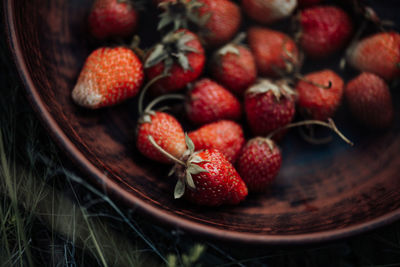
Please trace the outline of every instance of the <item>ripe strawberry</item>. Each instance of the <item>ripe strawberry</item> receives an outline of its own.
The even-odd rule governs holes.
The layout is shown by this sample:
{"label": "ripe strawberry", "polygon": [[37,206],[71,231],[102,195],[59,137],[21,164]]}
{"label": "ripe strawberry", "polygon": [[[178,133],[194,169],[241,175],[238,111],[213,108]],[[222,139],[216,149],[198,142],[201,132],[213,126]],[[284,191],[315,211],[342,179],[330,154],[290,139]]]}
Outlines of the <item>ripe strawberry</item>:
{"label": "ripe strawberry", "polygon": [[138,25],[138,14],[131,2],[127,0],[123,1],[119,0],[96,0],[93,5],[92,9],[89,16],[89,27],[91,34],[95,37],[99,39],[105,39],[111,37],[128,37],[132,35],[136,30]]}
{"label": "ripe strawberry", "polygon": [[361,71],[374,73],[389,81],[390,81],[397,77],[400,77],[400,34],[393,32],[388,32],[384,33],[379,33],[366,38],[357,43],[349,49],[347,57],[350,64],[355,68]]}
{"label": "ripe strawberry", "polygon": [[204,78],[196,82],[193,87],[188,93],[187,100],[185,104],[187,115],[192,122],[199,125],[217,121],[221,119],[239,120],[241,116],[241,105],[234,95],[220,85],[209,79]]}
{"label": "ripe strawberry", "polygon": [[221,120],[221,121],[212,123],[204,126],[188,134],[192,140],[197,150],[208,149],[217,149],[233,164],[236,160],[239,155],[241,149],[245,142],[243,131],[240,125],[232,121]]}
{"label": "ripe strawberry", "polygon": [[282,19],[289,17],[297,6],[297,0],[288,0],[284,1],[278,0],[242,0],[242,7],[247,15],[256,21],[265,24],[270,24]]}
{"label": "ripe strawberry", "polygon": [[249,45],[253,53],[259,74],[266,76],[277,77],[283,76],[285,74],[293,72],[294,68],[296,68],[299,63],[299,59],[298,50],[295,43],[290,37],[283,33],[265,28],[253,27],[248,30],[248,39]]}
{"label": "ripe strawberry", "polygon": [[139,121],[137,131],[137,139],[136,144],[139,151],[147,157],[153,160],[164,163],[173,163],[173,161],[160,152],[148,139],[150,135],[158,145],[163,149],[176,158],[180,159],[186,150],[185,137],[183,130],[179,122],[172,116],[166,113],[162,112],[148,111],[143,115]]}
{"label": "ripe strawberry", "polygon": [[[286,83],[285,81],[272,82],[271,80],[261,79],[256,84],[249,88],[245,95],[245,110],[247,118],[247,121],[253,133],[258,136],[265,136],[275,130],[284,126],[292,121],[295,113],[295,102],[294,93]],[[276,136],[276,140],[283,136],[284,131]]]}
{"label": "ripe strawberry", "polygon": [[159,25],[159,29],[163,28],[171,24],[174,24],[174,29],[182,28],[188,28],[190,23],[195,24],[199,30],[199,34],[204,40],[208,46],[219,46],[229,41],[237,32],[241,23],[241,13],[239,7],[234,3],[228,0],[174,0],[176,1],[167,0],[161,1],[161,7],[166,11],[161,15],[161,19]]}
{"label": "ripe strawberry", "polygon": [[344,92],[347,103],[354,117],[367,126],[380,129],[387,128],[392,124],[394,115],[391,95],[388,86],[384,80],[374,74],[364,72],[349,82],[346,87]]}
{"label": "ripe strawberry", "polygon": [[114,105],[134,96],[138,93],[143,81],[143,69],[142,64],[139,59],[132,50],[122,47],[111,48],[103,47],[92,52],[86,60],[77,82],[72,92],[72,97],[76,104],[87,108],[96,109],[102,107]]}
{"label": "ripe strawberry", "polygon": [[227,45],[215,52],[210,65],[210,72],[215,80],[222,84],[224,86],[238,95],[242,95],[247,88],[255,82],[257,75],[257,70],[254,57],[250,50],[244,46],[231,43]]}
{"label": "ripe strawberry", "polygon": [[[186,198],[190,201],[199,205],[206,206],[219,206],[225,204],[237,204],[244,200],[248,193],[247,187],[231,163],[226,159],[222,153],[217,150],[212,149],[208,149],[199,152],[195,152],[189,159],[185,173],[185,175],[179,175],[182,177],[178,182],[175,192],[175,197],[178,198],[182,195],[182,190],[184,193]],[[194,185],[193,189],[187,190],[184,189],[185,183]],[[191,173],[189,179],[187,173]],[[188,179],[192,180],[191,183]]]}
{"label": "ripe strawberry", "polygon": [[332,6],[317,6],[301,10],[299,16],[299,21],[301,29],[300,34],[300,44],[306,54],[313,58],[324,58],[341,49],[347,44],[350,39],[353,32],[353,25],[349,16],[340,8]]}
{"label": "ripe strawberry", "polygon": [[249,191],[260,192],[264,192],[277,176],[281,166],[282,158],[280,150],[273,140],[267,138],[257,137],[248,141],[244,147],[238,159],[237,165],[237,169],[243,180],[246,184],[249,190]]}
{"label": "ripe strawberry", "polygon": [[319,4],[319,3],[323,1],[321,0],[298,0],[298,6],[301,7],[306,7]]}
{"label": "ripe strawberry", "polygon": [[167,35],[163,38],[162,42],[156,45],[150,52],[146,58],[145,63],[145,71],[148,79],[152,79],[164,73],[169,75],[157,81],[152,88],[157,94],[176,91],[183,88],[189,83],[197,79],[201,74],[204,68],[205,60],[204,50],[197,36],[188,30],[178,30]]}
{"label": "ripe strawberry", "polygon": [[296,88],[298,95],[298,105],[301,110],[306,113],[306,115],[314,119],[323,121],[333,116],[342,99],[344,82],[337,74],[330,70],[324,70],[322,71],[316,72],[309,74],[297,83]]}

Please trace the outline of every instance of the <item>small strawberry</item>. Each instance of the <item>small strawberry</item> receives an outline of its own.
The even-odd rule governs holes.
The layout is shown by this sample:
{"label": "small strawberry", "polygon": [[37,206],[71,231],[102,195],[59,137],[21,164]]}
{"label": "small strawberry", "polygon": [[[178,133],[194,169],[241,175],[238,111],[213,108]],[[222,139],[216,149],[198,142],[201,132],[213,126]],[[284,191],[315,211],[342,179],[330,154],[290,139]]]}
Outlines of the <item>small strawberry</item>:
{"label": "small strawberry", "polygon": [[243,131],[240,125],[232,121],[221,120],[221,121],[212,123],[204,126],[196,130],[189,133],[189,136],[192,140],[197,150],[208,149],[216,149],[223,153],[226,158],[233,164],[236,160],[239,154],[241,149],[245,142]]}
{"label": "small strawberry", "polygon": [[232,91],[238,95],[242,95],[247,88],[255,82],[257,75],[257,69],[253,55],[249,49],[242,45],[231,43],[215,52],[210,65],[210,72],[214,79],[231,91]]}
{"label": "small strawberry", "polygon": [[160,5],[165,11],[161,16],[159,27],[161,29],[171,24],[174,24],[174,29],[184,28],[188,28],[190,23],[196,25],[199,30],[199,35],[203,38],[207,45],[213,47],[221,45],[232,39],[238,30],[242,19],[239,7],[231,1],[227,0],[177,0],[173,1],[169,0],[164,0]]}
{"label": "small strawberry", "polygon": [[340,8],[332,6],[314,6],[300,11],[299,16],[299,23],[301,28],[299,37],[301,46],[307,55],[313,58],[324,58],[341,49],[349,42],[353,32],[353,24],[349,16]]}
{"label": "small strawberry", "polygon": [[163,163],[173,163],[174,161],[164,155],[148,140],[148,136],[151,136],[156,144],[175,158],[181,158],[186,150],[185,137],[183,130],[179,122],[172,116],[163,112],[149,111],[145,111],[138,123],[136,144],[138,149],[142,154],[151,159]]}
{"label": "small strawberry", "polygon": [[196,124],[200,125],[224,119],[238,120],[241,116],[241,105],[234,95],[233,95],[227,90],[212,80],[204,78],[196,82],[191,90],[188,92],[187,99],[185,103],[185,108],[190,121]]}
{"label": "small strawberry", "polygon": [[242,7],[247,15],[251,18],[258,22],[265,24],[271,24],[278,21],[288,17],[292,14],[297,5],[297,0],[284,0],[286,1],[278,0],[242,0]]}
{"label": "small strawberry", "polygon": [[248,30],[248,39],[249,45],[253,53],[259,74],[272,77],[279,77],[292,72],[300,63],[298,51],[295,43],[290,37],[283,33],[265,28],[253,27]]}
{"label": "small strawberry", "polygon": [[305,76],[302,80],[298,81],[296,88],[298,95],[298,105],[302,112],[306,113],[305,115],[317,120],[325,121],[328,118],[333,116],[342,99],[344,82],[340,76],[330,70],[322,70],[324,71],[314,72]]}
{"label": "small strawberry", "polygon": [[92,35],[99,39],[105,39],[111,37],[129,37],[136,31],[138,24],[138,13],[134,7],[130,0],[96,0],[93,5],[89,17],[89,28]]}
{"label": "small strawberry", "polygon": [[324,0],[298,0],[298,5],[300,8],[307,7],[311,6],[316,5],[323,1]]}
{"label": "small strawberry", "polygon": [[238,159],[237,166],[237,170],[250,191],[259,192],[264,192],[275,179],[280,169],[282,161],[281,151],[272,139],[260,137],[256,137],[248,141],[244,147]]}
{"label": "small strawberry", "polygon": [[191,82],[197,79],[201,74],[204,68],[205,60],[204,50],[197,36],[188,30],[178,30],[167,35],[163,38],[162,42],[156,45],[147,56],[145,62],[145,68],[146,76],[151,80],[163,74],[169,75],[166,77],[162,78],[155,83],[152,88],[157,94],[176,91],[181,89]]}
{"label": "small strawberry", "polygon": [[[284,80],[273,82],[271,80],[261,79],[254,85],[247,90],[245,96],[245,110],[247,118],[247,121],[254,135],[265,136],[275,130],[291,122],[295,113],[295,100],[294,93]],[[283,133],[276,137],[279,140]]]}
{"label": "small strawberry", "polygon": [[387,32],[383,33],[379,33],[368,37],[358,42],[348,50],[347,58],[350,64],[355,68],[361,71],[367,72],[371,72],[380,76],[386,80],[390,81],[397,77],[400,77],[400,34],[393,32]]}
{"label": "small strawberry", "polygon": [[87,108],[94,109],[107,106],[112,106],[136,95],[141,87],[143,82],[144,77],[142,63],[132,50],[122,47],[111,48],[103,47],[92,52],[86,60],[77,82],[72,92],[72,97],[76,104]]}
{"label": "small strawberry", "polygon": [[377,129],[387,128],[392,124],[394,115],[391,95],[388,86],[384,80],[372,73],[362,73],[347,84],[344,92],[347,103],[354,117],[358,119],[362,123],[372,128],[379,128]]}

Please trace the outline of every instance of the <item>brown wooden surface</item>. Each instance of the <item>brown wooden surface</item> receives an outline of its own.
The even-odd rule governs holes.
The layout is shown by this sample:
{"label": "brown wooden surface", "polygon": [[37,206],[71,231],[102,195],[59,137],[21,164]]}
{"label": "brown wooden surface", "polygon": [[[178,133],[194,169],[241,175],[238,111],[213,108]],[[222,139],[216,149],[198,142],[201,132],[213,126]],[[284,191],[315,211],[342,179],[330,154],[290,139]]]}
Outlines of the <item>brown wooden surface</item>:
{"label": "brown wooden surface", "polygon": [[356,142],[354,149],[335,139],[332,144],[316,147],[305,143],[295,134],[288,136],[283,144],[284,161],[281,173],[268,194],[251,196],[241,205],[234,207],[223,207],[215,209],[195,207],[183,201],[173,201],[174,180],[167,177],[168,168],[145,159],[135,150],[134,135],[136,120],[136,100],[130,100],[117,107],[94,111],[83,110],[72,103],[70,94],[86,56],[95,48],[95,43],[87,36],[86,19],[91,0],[30,0],[4,0],[7,26],[9,31],[10,41],[19,70],[27,89],[32,104],[59,145],[86,174],[87,178],[100,184],[129,203],[132,207],[148,214],[155,220],[211,237],[261,244],[285,244],[311,242],[339,238],[360,232],[400,218],[400,131],[398,98],[396,104],[396,119],[394,127],[385,133],[369,133],[353,124],[343,109],[336,120],[348,136]]}

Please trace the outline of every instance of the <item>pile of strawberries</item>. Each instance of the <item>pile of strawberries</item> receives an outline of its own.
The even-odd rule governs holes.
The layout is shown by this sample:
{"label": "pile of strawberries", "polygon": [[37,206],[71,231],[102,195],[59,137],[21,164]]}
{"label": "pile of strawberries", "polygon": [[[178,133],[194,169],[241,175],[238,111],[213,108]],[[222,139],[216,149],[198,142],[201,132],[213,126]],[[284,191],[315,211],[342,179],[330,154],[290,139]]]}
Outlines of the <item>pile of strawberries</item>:
{"label": "pile of strawberries", "polygon": [[[334,5],[318,0],[155,0],[140,4],[138,0],[96,0],[89,16],[89,28],[93,37],[102,40],[132,38],[139,27],[139,16],[146,16],[145,6],[158,10],[158,33],[161,37],[159,42],[147,49],[140,48],[135,36],[135,45],[128,45],[98,48],[87,58],[72,94],[75,103],[86,108],[95,109],[114,105],[138,95],[139,116],[136,134],[136,149],[149,159],[173,166],[170,175],[174,174],[178,181],[174,193],[175,198],[183,197],[196,204],[210,206],[241,203],[250,192],[264,192],[279,173],[282,160],[281,152],[277,144],[291,127],[302,126],[314,132],[316,125],[328,127],[350,143],[339,131],[331,119],[344,98],[354,118],[366,126],[375,129],[389,128],[393,121],[393,108],[388,83],[400,76],[400,35],[396,32],[378,30],[384,26],[372,9],[357,1],[337,1]],[[304,59],[316,62],[340,53],[347,56],[341,61],[362,73],[346,84],[340,75],[329,69],[324,69],[302,76],[300,72]],[[174,99],[183,102],[186,118],[198,129],[185,134],[180,122],[172,115],[154,107],[163,101]],[[290,18],[296,29],[292,35],[268,27],[282,23]],[[357,30],[353,17],[362,17],[363,25],[377,25],[375,32],[363,37],[363,27]],[[254,137],[246,141],[242,127],[247,127]],[[292,123],[295,116],[309,120]],[[152,100],[145,108],[143,102],[151,96]]]}

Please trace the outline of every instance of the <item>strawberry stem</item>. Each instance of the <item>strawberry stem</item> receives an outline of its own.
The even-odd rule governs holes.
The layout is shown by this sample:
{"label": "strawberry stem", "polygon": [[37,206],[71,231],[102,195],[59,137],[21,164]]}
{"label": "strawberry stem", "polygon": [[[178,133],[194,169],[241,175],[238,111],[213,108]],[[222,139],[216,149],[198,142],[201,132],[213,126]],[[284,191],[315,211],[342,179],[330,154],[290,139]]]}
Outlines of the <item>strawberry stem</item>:
{"label": "strawberry stem", "polygon": [[186,167],[186,164],[182,161],[176,158],[170,154],[162,148],[155,142],[154,138],[150,135],[148,135],[148,139],[153,146],[161,153],[165,156],[174,161],[174,162],[183,166]]}
{"label": "strawberry stem", "polygon": [[164,73],[155,77],[147,83],[143,89],[142,90],[139,96],[138,105],[138,112],[140,116],[142,115],[144,111],[143,107],[143,103],[145,95],[150,87],[156,82],[161,79],[169,75],[166,74]]}
{"label": "strawberry stem", "polygon": [[323,85],[312,81],[307,79],[303,76],[299,74],[296,74],[295,77],[296,78],[299,80],[303,81],[310,84],[320,88],[323,89],[330,89],[332,86],[332,82],[330,81],[328,81],[328,85]]}
{"label": "strawberry stem", "polygon": [[289,124],[282,127],[270,133],[267,137],[267,138],[271,138],[276,134],[283,130],[295,127],[303,126],[308,125],[318,125],[326,127],[330,129],[336,133],[339,137],[347,143],[352,146],[355,144],[351,141],[341,133],[331,118],[330,119],[329,117],[328,122],[325,122],[317,120],[307,120]]}
{"label": "strawberry stem", "polygon": [[156,105],[161,102],[165,100],[174,99],[184,100],[185,98],[185,96],[180,94],[168,94],[159,97],[155,99],[148,105],[144,111],[145,113],[150,111]]}

